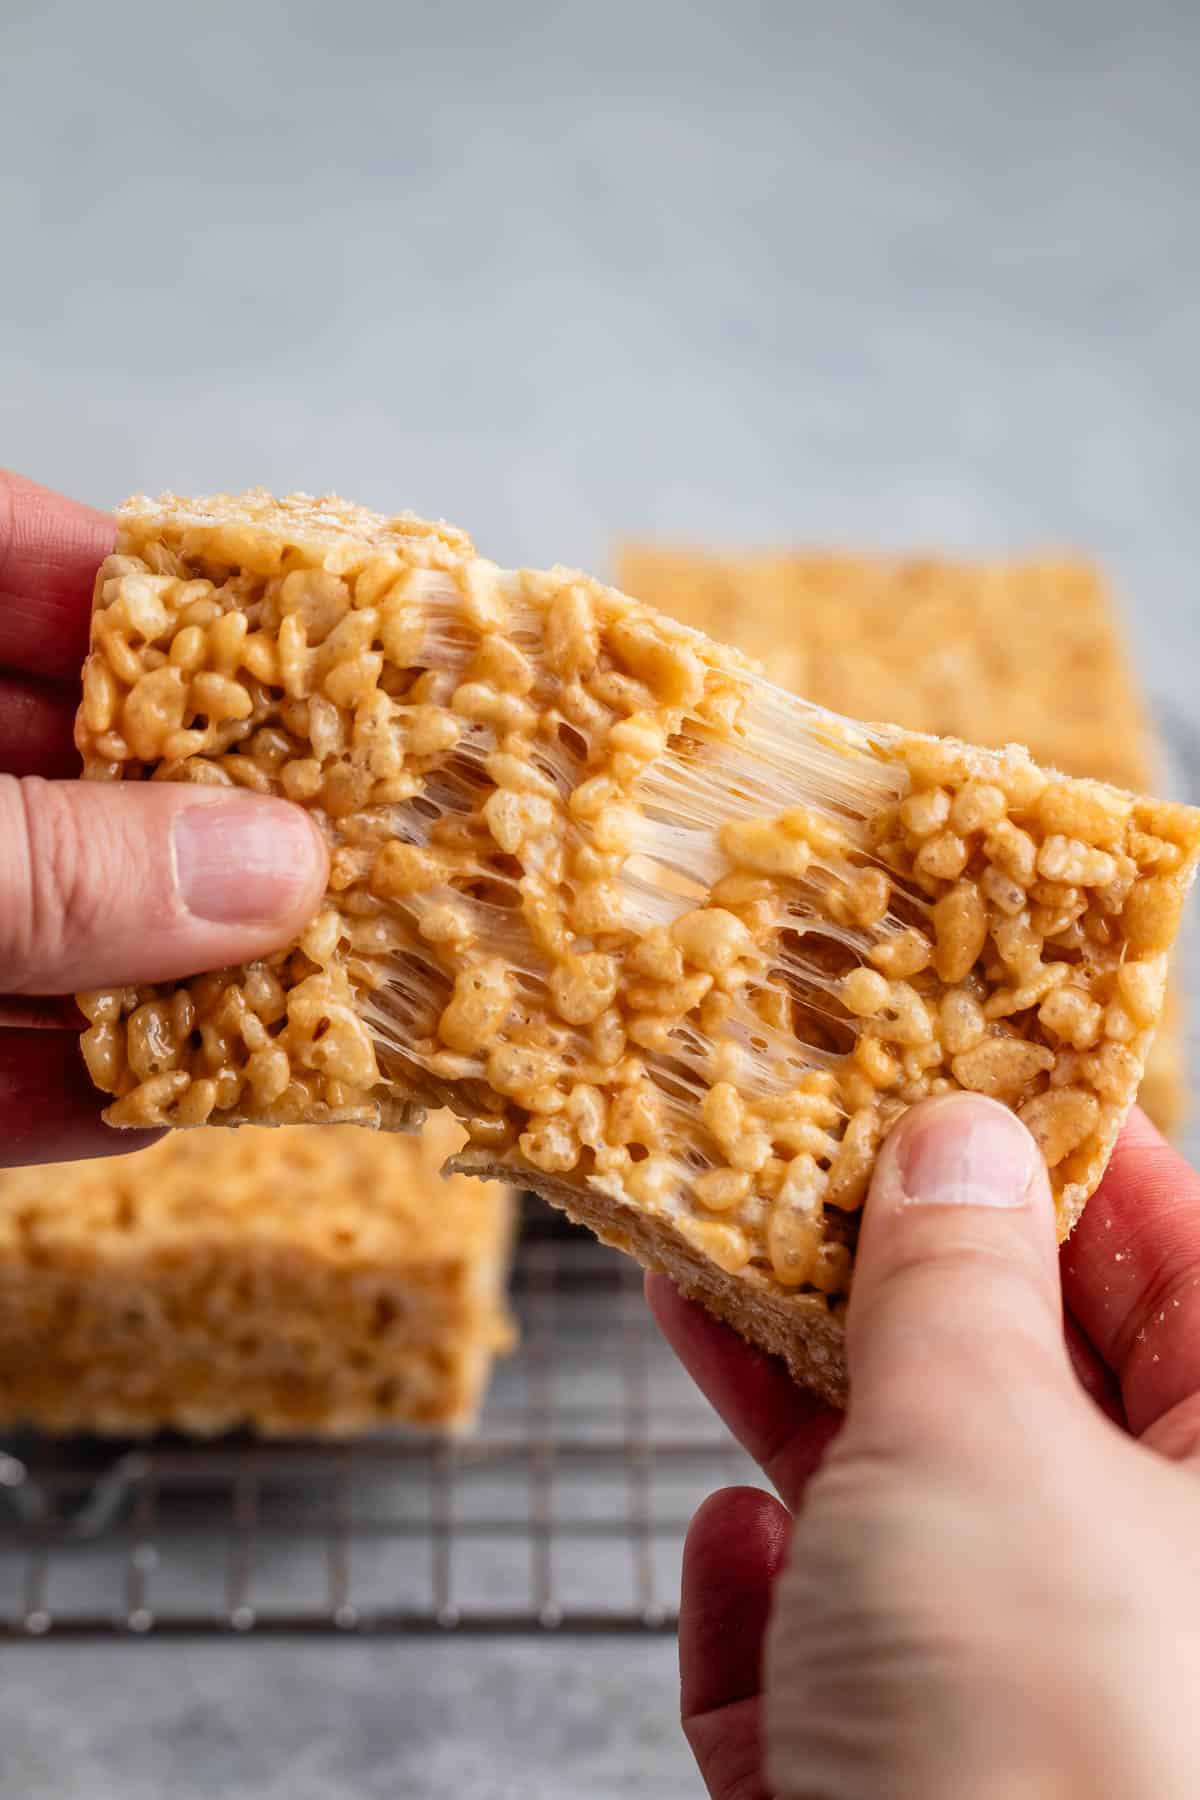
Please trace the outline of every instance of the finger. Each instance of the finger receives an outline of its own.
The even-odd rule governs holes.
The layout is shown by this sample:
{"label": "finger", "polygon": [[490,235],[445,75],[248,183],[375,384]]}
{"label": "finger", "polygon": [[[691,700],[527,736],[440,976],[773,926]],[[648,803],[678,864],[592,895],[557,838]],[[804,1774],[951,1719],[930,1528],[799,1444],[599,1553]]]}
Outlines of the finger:
{"label": "finger", "polygon": [[97,1092],[84,1067],[76,1034],[36,1029],[0,1031],[0,1166],[64,1161],[127,1153],[153,1142],[161,1133],[109,1129],[99,1116],[106,1097]]}
{"label": "finger", "polygon": [[961,1093],[921,1104],[904,1116],[881,1149],[865,1208],[847,1324],[850,1395],[847,1438],[873,1434],[876,1448],[928,1456],[944,1452],[957,1456],[977,1449],[991,1462],[1006,1428],[1024,1438],[1033,1398],[1053,1391],[1061,1400],[1076,1394],[1064,1348],[1053,1208],[1045,1165],[1029,1133],[1009,1110],[977,1095]]}
{"label": "finger", "polygon": [[770,1496],[747,1487],[715,1493],[701,1506],[690,1526],[684,1550],[679,1636],[682,1724],[713,1800],[758,1800],[767,1794],[761,1780],[758,1722],[762,1648],[773,1584],[783,1564],[790,1521],[786,1510]]}
{"label": "finger", "polygon": [[0,777],[0,988],[9,993],[43,995],[156,980],[252,960],[293,940],[319,905],[327,874],[326,848],[305,812],[285,802],[228,790],[182,784],[56,783]]}
{"label": "finger", "polygon": [[[750,1345],[678,1291],[666,1277],[648,1273],[645,1286],[648,1304],[665,1338],[694,1381],[741,1444],[759,1464],[793,1511],[797,1510],[804,1489],[843,1422],[843,1416],[796,1387],[778,1361]],[[1069,1361],[1084,1392],[1113,1423],[1124,1429],[1126,1423],[1120,1391],[1113,1376],[1072,1317],[1064,1320],[1064,1338]]]}
{"label": "finger", "polygon": [[658,1325],[677,1356],[710,1403],[776,1487],[789,1509],[798,1508],[805,1486],[842,1423],[842,1415],[811,1394],[797,1388],[781,1362],[745,1342],[735,1333],[685,1297],[662,1275],[647,1276],[646,1298]]}
{"label": "finger", "polygon": [[12,473],[0,470],[0,665],[53,680],[77,681],[86,651],[93,584],[99,563],[112,547],[116,531],[112,519]]}
{"label": "finger", "polygon": [[771,1586],[785,1559],[791,1517],[774,1497],[754,1488],[737,1487],[714,1493],[700,1506],[688,1529],[683,1558],[679,1637],[682,1712],[685,1720],[758,1694],[760,1685],[762,1640],[768,1614]]}
{"label": "finger", "polygon": [[79,774],[80,761],[73,737],[75,701],[62,690],[30,678],[17,677],[0,672],[0,770],[17,776],[38,775],[50,778],[68,778]]}
{"label": "finger", "polygon": [[1135,1110],[1123,1131],[1102,1182],[1063,1251],[1061,1259],[1064,1298],[1090,1340],[1120,1382],[1130,1429],[1138,1436],[1181,1400],[1200,1389],[1200,1177],[1164,1140],[1141,1112]]}

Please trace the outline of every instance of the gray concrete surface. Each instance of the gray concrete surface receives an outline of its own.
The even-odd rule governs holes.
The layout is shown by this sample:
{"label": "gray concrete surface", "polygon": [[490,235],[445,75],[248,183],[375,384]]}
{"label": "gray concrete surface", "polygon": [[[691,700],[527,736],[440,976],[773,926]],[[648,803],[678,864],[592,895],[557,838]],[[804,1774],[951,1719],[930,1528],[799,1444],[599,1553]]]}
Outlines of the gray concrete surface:
{"label": "gray concrete surface", "polygon": [[263,1645],[242,1641],[99,1649],[76,1646],[11,1652],[0,1706],[3,1794],[43,1800],[221,1800],[399,1800],[467,1796],[498,1800],[659,1800],[702,1792],[679,1737],[665,1675],[670,1652],[661,1644],[597,1640],[576,1644],[495,1643],[473,1652],[459,1643]]}
{"label": "gray concrete surface", "polygon": [[[607,5],[212,0],[197,9],[133,0],[0,0],[0,456],[42,480],[103,504],[136,487],[299,486],[454,516],[496,557],[603,565],[614,533],[1004,549],[1067,542],[1097,551],[1118,582],[1156,704],[1171,723],[1183,782],[1195,737],[1200,379],[1194,345],[1200,242],[1195,226],[1200,18],[1186,0],[1058,0],[1008,9],[976,1],[607,0]],[[456,1644],[38,1647],[9,1653],[0,1691],[0,1787],[7,1796],[349,1799],[353,1796],[694,1796],[699,1788],[675,1731],[669,1646]]]}

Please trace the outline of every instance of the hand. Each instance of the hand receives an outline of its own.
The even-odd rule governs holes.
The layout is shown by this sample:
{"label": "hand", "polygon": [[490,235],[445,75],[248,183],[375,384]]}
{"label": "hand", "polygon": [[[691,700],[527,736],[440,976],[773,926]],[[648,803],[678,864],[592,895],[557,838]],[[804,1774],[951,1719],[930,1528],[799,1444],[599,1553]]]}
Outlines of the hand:
{"label": "hand", "polygon": [[100,987],[165,979],[253,959],[290,941],[318,906],[328,868],[324,845],[302,810],[235,789],[180,784],[80,783],[72,735],[96,568],[114,541],[112,520],[0,470],[0,1165],[134,1150],[152,1134],[108,1132],[99,1119],[102,1102],[81,1065],[74,1007],[51,998]]}
{"label": "hand", "polygon": [[685,1550],[680,1639],[684,1726],[713,1800],[856,1800],[913,1795],[925,1800],[1194,1795],[1200,1768],[1200,1480],[1200,1178],[1135,1113],[1104,1180],[1061,1255],[1061,1294],[1046,1173],[1022,1125],[993,1103],[962,1094],[913,1109],[884,1146],[866,1207],[847,1331],[853,1396],[845,1423],[791,1386],[783,1370],[652,1277],[648,1296],[668,1340],[784,1499],[738,1488],[713,1495],[693,1520]]}

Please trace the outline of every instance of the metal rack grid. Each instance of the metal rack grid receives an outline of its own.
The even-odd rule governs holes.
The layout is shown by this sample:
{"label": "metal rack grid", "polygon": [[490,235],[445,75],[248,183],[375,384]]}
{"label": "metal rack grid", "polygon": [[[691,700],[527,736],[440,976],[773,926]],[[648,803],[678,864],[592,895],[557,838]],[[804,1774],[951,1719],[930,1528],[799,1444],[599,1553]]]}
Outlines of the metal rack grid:
{"label": "metal rack grid", "polygon": [[477,1433],[458,1442],[396,1434],[334,1444],[163,1439],[133,1446],[28,1438],[0,1443],[0,1636],[12,1641],[66,1636],[285,1633],[642,1633],[674,1630],[681,1540],[695,1505],[713,1486],[757,1476],[658,1338],[640,1295],[640,1270],[588,1239],[546,1227],[521,1240],[512,1294],[521,1325],[520,1348],[498,1368]]}

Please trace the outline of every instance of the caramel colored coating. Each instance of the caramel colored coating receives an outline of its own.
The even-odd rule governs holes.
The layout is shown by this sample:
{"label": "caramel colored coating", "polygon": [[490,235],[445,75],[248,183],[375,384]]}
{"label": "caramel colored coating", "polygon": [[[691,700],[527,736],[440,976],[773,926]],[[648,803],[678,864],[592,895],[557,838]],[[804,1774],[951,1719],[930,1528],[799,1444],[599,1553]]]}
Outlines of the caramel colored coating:
{"label": "caramel colored coating", "polygon": [[512,1222],[512,1199],[505,1189],[437,1172],[463,1134],[442,1114],[418,1138],[377,1135],[351,1129],[175,1133],[145,1152],[86,1163],[0,1172],[0,1425],[32,1424],[55,1432],[142,1433],[167,1427],[204,1435],[246,1425],[266,1434],[341,1434],[400,1423],[457,1429],[473,1417],[495,1355],[511,1340],[502,1294]]}
{"label": "caramel colored coating", "polygon": [[[947,559],[806,553],[723,556],[630,542],[617,554],[618,584],[627,592],[718,638],[726,637],[760,660],[770,678],[821,705],[859,719],[886,718],[916,731],[959,736],[995,748],[1021,742],[1042,765],[1142,792],[1159,780],[1157,750],[1126,645],[1099,572],[1083,561],[1051,558],[988,564]],[[1164,1132],[1179,1128],[1187,1105],[1184,1036],[1179,1007],[1169,990],[1164,1016],[1148,1056],[1139,1099]]]}
{"label": "caramel colored coating", "polygon": [[1018,749],[990,752],[889,727],[862,728],[769,687],[741,657],[572,570],[508,573],[476,556],[460,533],[316,500],[236,500],[137,502],[123,510],[117,554],[102,567],[78,737],[90,777],[214,781],[285,794],[310,808],[330,839],[332,873],[326,905],[294,949],[265,963],[172,986],[83,996],[86,1055],[115,1125],[325,1119],[402,1123],[410,1109],[450,1103],[471,1134],[465,1158],[535,1187],[605,1195],[652,1221],[730,1282],[774,1296],[802,1294],[838,1316],[851,1280],[856,1221],[882,1134],[917,1099],[967,1086],[1026,1114],[1046,1152],[1065,1231],[1095,1186],[1139,1078],[1161,1004],[1165,959],[1200,850],[1200,813],[1045,773]]}

